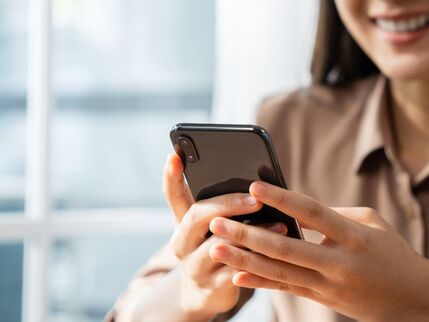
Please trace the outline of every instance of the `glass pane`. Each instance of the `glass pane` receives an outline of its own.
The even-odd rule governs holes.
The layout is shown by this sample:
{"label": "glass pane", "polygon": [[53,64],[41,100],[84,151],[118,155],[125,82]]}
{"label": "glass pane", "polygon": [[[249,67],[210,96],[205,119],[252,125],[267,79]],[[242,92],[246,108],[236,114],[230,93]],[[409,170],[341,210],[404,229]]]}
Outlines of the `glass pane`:
{"label": "glass pane", "polygon": [[0,197],[0,212],[16,212],[24,210],[25,173],[25,154],[26,92],[27,32],[27,0],[0,0],[0,152]]}
{"label": "glass pane", "polygon": [[83,322],[102,321],[103,317],[111,307],[120,293],[124,291],[130,279],[148,259],[150,255],[167,242],[169,235],[148,234],[142,237],[112,238],[68,240],[59,240],[54,245],[50,274],[51,288],[50,322]]}
{"label": "glass pane", "polygon": [[186,0],[106,0],[54,0],[54,77],[56,104],[53,137],[53,183],[56,209],[85,208],[159,206],[164,205],[161,189],[161,176],[166,154],[173,152],[168,135],[172,126],[179,122],[203,122],[209,119],[212,95],[214,50],[214,1]]}
{"label": "glass pane", "polygon": [[23,270],[23,244],[0,244],[0,307],[1,321],[20,322],[21,318],[22,290]]}

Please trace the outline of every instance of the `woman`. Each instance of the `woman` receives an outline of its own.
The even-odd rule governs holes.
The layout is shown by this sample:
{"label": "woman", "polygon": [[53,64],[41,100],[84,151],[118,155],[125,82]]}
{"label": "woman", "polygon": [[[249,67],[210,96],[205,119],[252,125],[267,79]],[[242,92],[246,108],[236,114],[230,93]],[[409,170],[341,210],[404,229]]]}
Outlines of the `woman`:
{"label": "woman", "polygon": [[[181,161],[175,154],[168,158],[164,176],[164,191],[176,218],[177,226],[171,241],[136,278],[128,291],[118,302],[114,313],[116,321],[226,321],[240,309],[255,288],[273,289],[273,321],[422,321],[429,321],[429,262],[426,258],[429,244],[429,65],[429,2],[425,0],[369,0],[337,1],[322,0],[317,39],[313,63],[313,84],[310,88],[265,100],[258,122],[270,132],[291,191],[258,182],[251,184],[249,194],[233,194],[195,203],[183,179]],[[278,223],[264,228],[245,225],[227,219],[234,214],[255,212],[264,202],[296,218],[303,227],[315,232],[308,235],[306,241],[284,238],[286,227]],[[208,228],[215,234],[207,240],[203,237]],[[348,208],[331,208],[327,205],[344,206]]]}

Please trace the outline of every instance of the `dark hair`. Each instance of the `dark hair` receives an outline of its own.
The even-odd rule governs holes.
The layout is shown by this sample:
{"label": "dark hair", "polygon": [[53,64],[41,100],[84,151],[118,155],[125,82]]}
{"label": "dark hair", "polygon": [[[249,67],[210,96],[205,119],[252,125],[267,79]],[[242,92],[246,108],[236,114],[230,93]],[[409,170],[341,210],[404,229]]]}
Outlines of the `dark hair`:
{"label": "dark hair", "polygon": [[337,9],[333,0],[320,0],[320,10],[311,70],[313,83],[318,84],[336,86],[343,85],[368,76],[379,73],[379,69],[375,65],[359,46],[346,29],[339,16]]}

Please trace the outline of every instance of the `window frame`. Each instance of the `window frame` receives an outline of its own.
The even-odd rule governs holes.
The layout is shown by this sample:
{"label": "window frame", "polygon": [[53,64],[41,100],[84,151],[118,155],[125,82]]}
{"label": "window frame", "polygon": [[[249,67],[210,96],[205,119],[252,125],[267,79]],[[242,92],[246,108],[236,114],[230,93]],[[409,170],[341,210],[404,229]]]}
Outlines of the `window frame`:
{"label": "window frame", "polygon": [[27,149],[25,210],[23,214],[9,214],[5,213],[0,216],[0,242],[24,242],[22,321],[31,322],[45,322],[49,320],[49,268],[53,243],[56,239],[119,235],[136,235],[148,233],[170,233],[174,227],[167,208],[137,208],[58,211],[52,208],[51,177],[50,169],[52,112],[53,107],[52,66],[52,0],[28,0],[28,41],[27,58],[28,62],[27,99],[27,132],[26,143]]}

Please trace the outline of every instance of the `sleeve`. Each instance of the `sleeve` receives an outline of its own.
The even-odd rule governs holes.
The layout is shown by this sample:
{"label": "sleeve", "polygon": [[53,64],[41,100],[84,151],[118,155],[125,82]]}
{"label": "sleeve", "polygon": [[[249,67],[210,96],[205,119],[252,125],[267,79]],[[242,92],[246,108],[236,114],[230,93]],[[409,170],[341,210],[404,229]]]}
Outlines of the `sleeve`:
{"label": "sleeve", "polygon": [[146,265],[139,271],[135,274],[124,293],[119,297],[113,307],[108,313],[105,318],[104,322],[114,322],[117,315],[121,310],[130,301],[141,294],[142,290],[150,290],[158,280],[171,271],[179,264],[179,260],[173,253],[167,245],[166,245],[153,255]]}
{"label": "sleeve", "polygon": [[[137,296],[141,296],[142,292],[146,290],[149,291],[161,278],[174,269],[178,265],[180,261],[173,253],[170,247],[166,245],[152,257],[149,261],[132,279],[125,292],[119,297],[114,306],[107,314],[104,320],[106,322],[114,322],[116,317],[123,307],[127,306],[127,302],[132,301]],[[221,314],[214,318],[211,322],[222,322],[227,321],[235,315],[253,295],[254,291],[249,289],[240,289],[240,297],[236,306],[228,312]]]}

